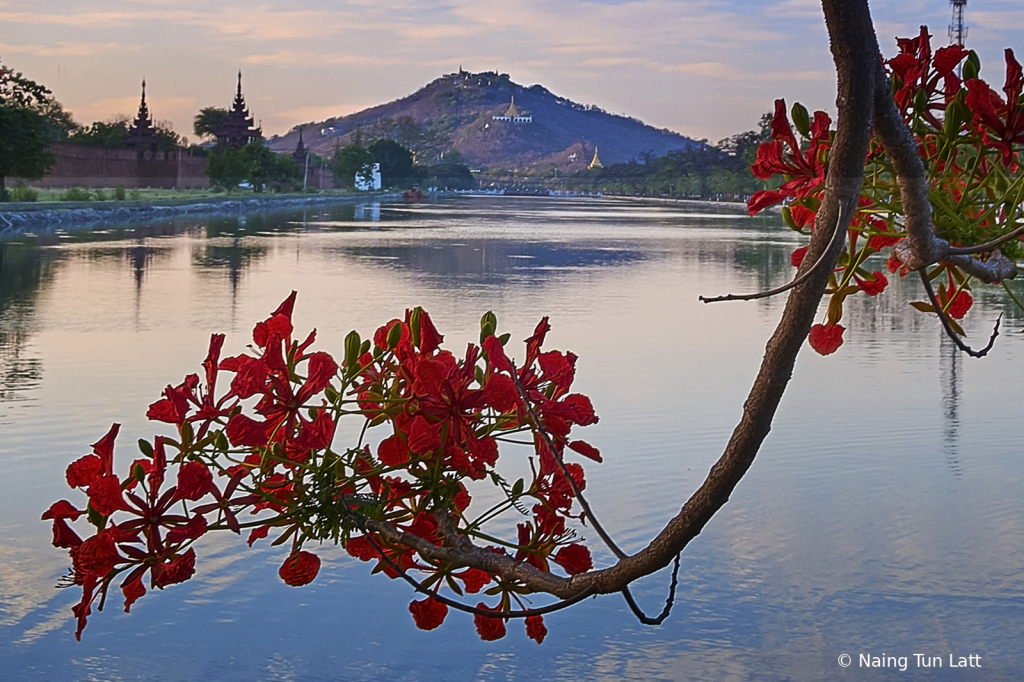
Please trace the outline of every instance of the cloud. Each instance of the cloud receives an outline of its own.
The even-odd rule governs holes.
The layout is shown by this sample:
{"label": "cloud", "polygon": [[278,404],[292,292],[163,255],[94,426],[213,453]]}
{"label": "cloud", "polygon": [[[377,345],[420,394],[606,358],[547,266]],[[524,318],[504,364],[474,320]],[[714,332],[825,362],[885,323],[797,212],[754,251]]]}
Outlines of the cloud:
{"label": "cloud", "polygon": [[26,54],[49,57],[81,57],[138,51],[141,46],[114,42],[100,43],[78,43],[61,41],[50,44],[28,44],[18,45],[6,43],[0,43],[0,54]]}

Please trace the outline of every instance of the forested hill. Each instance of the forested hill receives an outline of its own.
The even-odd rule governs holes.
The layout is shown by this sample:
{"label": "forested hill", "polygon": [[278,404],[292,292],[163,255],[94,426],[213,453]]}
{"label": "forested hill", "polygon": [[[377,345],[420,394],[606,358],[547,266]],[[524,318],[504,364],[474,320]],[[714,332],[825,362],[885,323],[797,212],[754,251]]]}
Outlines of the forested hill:
{"label": "forested hill", "polygon": [[[541,85],[523,86],[512,81],[507,74],[461,72],[440,77],[411,95],[346,116],[304,125],[304,142],[317,153],[329,157],[336,146],[388,137],[416,151],[419,162],[456,149],[469,166],[482,168],[557,169],[568,173],[588,167],[597,146],[601,162],[606,165],[641,157],[645,153],[659,155],[701,144],[670,130],[653,128],[634,118],[612,114],[556,96]],[[294,149],[298,140],[298,126],[287,134],[268,141],[277,152]],[[518,113],[532,118],[532,122],[494,121],[492,116],[506,114],[513,96]]]}

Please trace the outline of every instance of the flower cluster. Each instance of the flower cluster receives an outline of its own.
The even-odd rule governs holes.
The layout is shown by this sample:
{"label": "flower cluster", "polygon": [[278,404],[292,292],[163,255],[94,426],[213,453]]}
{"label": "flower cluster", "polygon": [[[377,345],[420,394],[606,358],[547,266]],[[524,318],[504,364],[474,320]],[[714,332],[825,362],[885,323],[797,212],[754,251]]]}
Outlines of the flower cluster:
{"label": "flower cluster", "polygon": [[[327,352],[311,350],[316,331],[300,342],[293,334],[294,293],[253,330],[254,353],[221,358],[224,336],[213,334],[201,378],[193,373],[150,406],[147,417],[175,426],[177,434],[139,441],[141,455],[118,477],[113,460],[118,424],[67,469],[67,484],[86,493],[84,510],[62,499],[42,515],[53,522],[53,544],[70,551],[73,567],[67,581],[82,588],[82,598],[74,608],[79,638],[96,601],[101,609],[113,581],[119,581],[126,610],[150,588],[161,588],[190,579],[196,569],[195,541],[211,530],[248,531],[249,545],[274,534],[273,544],[290,544],[278,575],[287,585],[302,586],[314,580],[322,562],[303,545],[333,540],[389,577],[414,576],[429,596],[408,607],[418,627],[431,630],[443,623],[449,607],[441,599],[442,588],[456,597],[485,591],[496,603],[478,603],[474,622],[483,640],[503,637],[508,615],[527,609],[522,600],[529,588],[515,579],[439,559],[421,549],[481,538],[494,551],[547,572],[557,569],[571,575],[591,569],[591,554],[572,528],[581,515],[573,503],[585,486],[584,469],[573,457],[602,461],[598,449],[569,435],[574,428],[598,422],[589,398],[571,391],[577,358],[572,353],[541,349],[550,325],[545,317],[527,341],[522,367],[516,367],[505,351],[508,335],[495,336],[497,321],[490,312],[483,317],[480,344],[469,344],[462,359],[440,347],[443,340],[426,312],[418,308],[380,327],[370,340],[350,332],[341,365]],[[509,482],[498,472],[499,443],[526,443],[532,478]],[[346,447],[335,442],[339,418],[362,419],[362,436]],[[501,490],[498,503],[474,506],[470,487],[487,479]],[[499,540],[494,521],[508,513],[520,515],[515,539]],[[526,634],[540,643],[548,632],[540,615],[526,617]],[[94,533],[84,541],[70,524],[84,516]]]}
{"label": "flower cluster", "polygon": [[[955,44],[932,51],[926,26],[915,39],[898,39],[899,54],[884,62],[897,107],[919,145],[928,177],[936,233],[955,245],[983,244],[1015,230],[1024,222],[1020,209],[1024,200],[1024,178],[1019,171],[1021,147],[1024,143],[1024,78],[1011,49],[1006,51],[1006,79],[1002,98],[977,76],[981,66],[975,53]],[[905,236],[901,199],[892,162],[877,137],[870,142],[861,197],[849,228],[845,248],[829,284],[830,299],[825,321],[812,327],[808,342],[820,355],[835,352],[843,343],[842,311],[845,298],[858,293],[873,297],[885,290],[889,281],[884,271],[869,268],[869,258],[898,244]],[[782,217],[793,230],[811,232],[820,205],[832,136],[829,118],[819,110],[811,118],[803,107],[795,104],[788,116],[784,100],[777,100],[771,128],[772,140],[761,145],[751,172],[760,179],[773,180],[776,187],[754,193],[747,205],[751,214],[786,201]],[[940,287],[938,299],[951,328],[963,335],[958,322],[971,306],[971,277],[952,264],[943,262],[930,267],[928,277],[933,280],[946,272],[948,285]],[[1019,240],[1001,245],[1003,254],[1015,260],[1024,254]],[[887,271],[904,277],[908,270],[889,252]],[[807,247],[800,247],[791,256],[794,267],[801,266]],[[914,307],[934,314],[931,302],[915,302]],[[789,116],[805,142],[797,141]]]}

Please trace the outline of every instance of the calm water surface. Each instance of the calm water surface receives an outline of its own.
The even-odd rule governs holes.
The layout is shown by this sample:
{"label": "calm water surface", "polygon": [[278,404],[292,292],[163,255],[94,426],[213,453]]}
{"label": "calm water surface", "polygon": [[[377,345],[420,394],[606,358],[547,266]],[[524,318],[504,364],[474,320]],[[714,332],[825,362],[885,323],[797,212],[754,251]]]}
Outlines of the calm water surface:
{"label": "calm water surface", "polygon": [[[702,305],[697,296],[768,288],[790,278],[789,254],[799,240],[775,218],[629,201],[472,198],[420,205],[366,205],[42,236],[0,246],[0,678],[16,680],[867,680],[880,679],[979,680],[1024,678],[1024,406],[1024,318],[1008,308],[996,349],[983,361],[956,355],[933,320],[906,305],[922,295],[911,282],[898,282],[878,301],[853,300],[846,306],[847,344],[832,358],[803,354],[771,435],[729,504],[685,551],[674,615],[660,628],[639,626],[617,595],[595,599],[546,618],[551,635],[538,647],[513,623],[504,641],[481,643],[469,618],[453,612],[439,631],[418,632],[407,612],[411,591],[330,547],[316,583],[301,589],[287,588],[275,575],[284,553],[222,537],[204,538],[195,579],[138,601],[129,617],[114,604],[91,618],[82,643],[73,641],[72,592],[53,589],[69,563],[38,516],[54,500],[69,496],[62,470],[116,421],[122,422],[121,448],[155,431],[143,414],[165,385],[199,369],[211,331],[227,332],[226,352],[241,352],[253,325],[296,288],[296,328],[317,328],[320,347],[341,354],[343,336],[353,327],[367,333],[415,304],[426,307],[454,350],[477,336],[479,315],[492,309],[515,340],[527,337],[542,314],[552,316],[548,346],[578,353],[577,388],[592,397],[602,422],[584,431],[607,459],[588,468],[588,494],[611,532],[631,551],[642,547],[701,482],[733,429],[782,301]],[[1005,305],[999,293],[979,292],[966,326],[977,344]],[[636,594],[649,610],[658,611],[669,579],[663,572],[640,583]],[[859,655],[907,657],[907,671],[860,668]],[[980,656],[981,669],[950,670],[950,656]],[[914,653],[943,657],[943,669],[916,668]],[[836,663],[843,652],[854,657],[850,669]]]}

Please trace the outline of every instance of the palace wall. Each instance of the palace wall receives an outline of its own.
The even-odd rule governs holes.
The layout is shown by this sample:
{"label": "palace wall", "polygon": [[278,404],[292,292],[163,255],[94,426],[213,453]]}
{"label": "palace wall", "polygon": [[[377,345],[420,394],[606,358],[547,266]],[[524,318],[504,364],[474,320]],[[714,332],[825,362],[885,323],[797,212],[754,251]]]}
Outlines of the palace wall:
{"label": "palace wall", "polygon": [[201,156],[194,156],[188,150],[159,151],[124,149],[107,149],[67,143],[57,143],[48,150],[56,156],[55,164],[42,179],[29,181],[8,177],[6,184],[10,187],[20,182],[38,188],[98,187],[110,188],[121,185],[127,188],[204,189],[209,187],[209,180],[206,175],[207,159]]}

